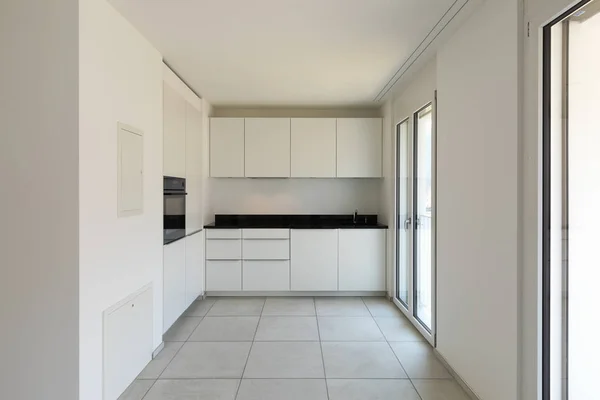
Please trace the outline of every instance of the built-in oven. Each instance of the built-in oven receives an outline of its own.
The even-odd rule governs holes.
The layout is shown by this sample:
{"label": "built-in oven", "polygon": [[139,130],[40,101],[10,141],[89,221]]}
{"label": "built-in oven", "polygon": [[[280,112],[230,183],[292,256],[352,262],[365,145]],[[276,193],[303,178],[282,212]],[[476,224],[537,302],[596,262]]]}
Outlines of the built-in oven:
{"label": "built-in oven", "polygon": [[165,176],[163,182],[164,191],[163,210],[163,233],[164,245],[185,237],[186,232],[186,227],[185,223],[186,215],[186,183],[185,178],[170,177]]}

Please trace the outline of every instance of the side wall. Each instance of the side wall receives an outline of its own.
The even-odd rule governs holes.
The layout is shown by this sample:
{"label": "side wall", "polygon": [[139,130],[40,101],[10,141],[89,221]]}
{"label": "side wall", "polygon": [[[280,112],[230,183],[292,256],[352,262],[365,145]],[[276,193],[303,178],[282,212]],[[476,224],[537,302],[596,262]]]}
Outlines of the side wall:
{"label": "side wall", "polygon": [[79,293],[78,270],[78,206],[78,0],[3,0],[0,4],[0,47],[2,51],[2,72],[0,76],[0,178],[3,187],[0,210],[0,247],[2,276],[0,280],[0,318],[2,325],[0,336],[2,359],[0,378],[0,399],[17,399],[78,400],[78,309]]}
{"label": "side wall", "polygon": [[438,52],[438,180],[438,251],[437,255],[438,287],[438,351],[481,399],[492,400],[515,399],[518,395],[518,320],[519,206],[520,56],[521,8],[517,0],[487,0]]}
{"label": "side wall", "polygon": [[[154,347],[162,342],[162,167],[163,163],[162,114],[162,95],[163,67],[161,55],[105,0],[80,0],[80,282],[80,399],[99,400],[102,395],[102,316],[103,311],[149,283],[153,284],[154,298]],[[117,218],[117,125],[119,121],[144,131],[144,211],[142,215],[126,218]]]}

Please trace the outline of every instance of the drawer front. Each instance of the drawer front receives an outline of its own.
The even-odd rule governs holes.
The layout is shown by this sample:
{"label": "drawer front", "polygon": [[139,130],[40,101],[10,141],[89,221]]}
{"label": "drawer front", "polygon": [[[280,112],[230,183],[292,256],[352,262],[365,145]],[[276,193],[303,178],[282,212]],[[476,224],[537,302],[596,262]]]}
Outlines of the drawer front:
{"label": "drawer front", "polygon": [[241,239],[241,229],[206,229],[206,239]]}
{"label": "drawer front", "polygon": [[242,291],[242,265],[241,261],[206,261],[206,291]]}
{"label": "drawer front", "polygon": [[289,260],[289,240],[281,240],[271,239],[269,240],[243,240],[243,260]]}
{"label": "drawer front", "polygon": [[290,233],[289,229],[242,229],[242,237],[245,239],[289,239]]}
{"label": "drawer front", "polygon": [[223,240],[225,239],[218,240],[212,239],[214,240],[206,240],[206,260],[241,260],[241,240]]}
{"label": "drawer front", "polygon": [[290,268],[289,261],[243,261],[243,291],[290,291]]}

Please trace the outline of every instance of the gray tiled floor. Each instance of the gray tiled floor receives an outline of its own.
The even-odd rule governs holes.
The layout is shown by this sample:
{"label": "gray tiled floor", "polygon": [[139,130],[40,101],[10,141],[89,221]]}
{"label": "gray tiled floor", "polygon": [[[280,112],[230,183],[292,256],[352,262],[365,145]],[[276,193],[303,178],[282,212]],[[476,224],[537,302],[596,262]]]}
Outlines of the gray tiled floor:
{"label": "gray tiled floor", "polygon": [[208,299],[195,302],[164,336],[165,348],[144,370],[119,400],[343,400],[365,399],[376,400],[398,399],[407,400],[470,400],[435,356],[430,346],[395,307],[383,298],[350,298],[238,298]]}

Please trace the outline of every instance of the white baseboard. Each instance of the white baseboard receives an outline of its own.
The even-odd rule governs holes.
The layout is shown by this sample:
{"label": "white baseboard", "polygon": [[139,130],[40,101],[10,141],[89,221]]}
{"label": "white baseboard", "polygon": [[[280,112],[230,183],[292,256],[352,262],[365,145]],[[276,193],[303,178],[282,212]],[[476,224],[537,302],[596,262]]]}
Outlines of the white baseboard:
{"label": "white baseboard", "polygon": [[462,378],[450,365],[444,357],[440,354],[438,350],[434,348],[433,350],[435,355],[438,359],[446,368],[449,372],[454,378],[461,387],[472,400],[480,400],[479,398]]}
{"label": "white baseboard", "polygon": [[156,348],[152,354],[152,359],[156,358],[158,355],[164,348],[165,347],[164,342],[160,342],[162,343]]}
{"label": "white baseboard", "polygon": [[357,297],[355,296],[364,297],[382,297],[386,295],[386,292],[341,292],[337,291],[329,292],[314,292],[308,291],[304,292],[298,291],[266,292],[252,291],[254,292],[242,291],[211,291],[206,292],[206,296],[213,297]]}

